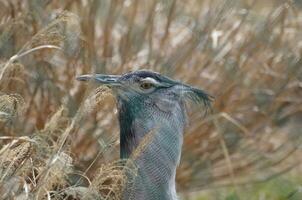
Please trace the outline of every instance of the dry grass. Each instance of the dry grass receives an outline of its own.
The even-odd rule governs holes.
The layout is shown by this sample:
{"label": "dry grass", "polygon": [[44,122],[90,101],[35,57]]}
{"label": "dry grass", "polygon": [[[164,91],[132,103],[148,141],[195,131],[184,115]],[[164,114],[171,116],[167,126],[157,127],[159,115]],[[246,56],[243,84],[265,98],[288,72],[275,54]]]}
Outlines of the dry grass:
{"label": "dry grass", "polygon": [[85,1],[34,1],[0,0],[0,193],[2,199],[119,199],[124,185],[130,181],[125,178],[125,173],[135,173],[135,167],[128,164],[126,169],[119,159],[118,126],[113,98],[105,88],[97,88],[91,84],[87,86],[75,81],[75,75],[87,73],[107,73],[118,74],[141,68],[152,69],[206,90],[215,97],[213,112],[205,116],[200,108],[194,108],[189,112],[190,124],[186,132],[182,158],[177,177],[179,193],[184,194],[206,188],[215,188],[227,185],[237,188],[246,183],[263,181],[288,171],[299,164],[302,108],[301,27],[301,12],[298,1],[271,1],[270,5],[263,6],[260,1],[220,0],[212,1],[148,0],[106,1],[91,0]]}

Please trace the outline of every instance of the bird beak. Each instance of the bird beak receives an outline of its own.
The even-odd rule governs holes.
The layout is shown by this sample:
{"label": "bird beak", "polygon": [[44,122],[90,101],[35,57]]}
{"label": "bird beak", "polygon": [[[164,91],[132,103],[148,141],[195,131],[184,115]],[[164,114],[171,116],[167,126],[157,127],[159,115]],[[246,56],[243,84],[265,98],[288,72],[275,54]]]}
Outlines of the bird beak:
{"label": "bird beak", "polygon": [[121,77],[118,75],[113,75],[95,74],[89,74],[87,75],[81,75],[76,77],[77,80],[80,81],[94,81],[103,84],[107,86],[115,86],[120,85],[119,78]]}

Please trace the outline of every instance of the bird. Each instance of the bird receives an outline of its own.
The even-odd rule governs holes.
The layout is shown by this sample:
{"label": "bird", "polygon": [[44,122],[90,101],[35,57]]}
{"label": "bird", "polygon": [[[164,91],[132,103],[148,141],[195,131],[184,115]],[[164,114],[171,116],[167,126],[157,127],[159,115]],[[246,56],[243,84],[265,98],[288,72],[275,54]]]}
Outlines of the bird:
{"label": "bird", "polygon": [[129,72],[121,75],[89,74],[77,76],[77,80],[82,81],[93,81],[108,87],[112,92],[116,99],[116,103],[118,112],[118,118],[120,129],[120,159],[129,159],[148,134],[152,134],[151,138],[133,162],[137,167],[137,176],[131,184],[125,186],[122,196],[123,200],[129,199],[142,200],[179,200],[176,190],[176,169],[180,162],[185,128],[188,123],[187,109],[191,102],[201,105],[206,109],[210,108],[213,97],[203,90],[197,88],[173,79],[159,73],[149,70],[143,70]]}

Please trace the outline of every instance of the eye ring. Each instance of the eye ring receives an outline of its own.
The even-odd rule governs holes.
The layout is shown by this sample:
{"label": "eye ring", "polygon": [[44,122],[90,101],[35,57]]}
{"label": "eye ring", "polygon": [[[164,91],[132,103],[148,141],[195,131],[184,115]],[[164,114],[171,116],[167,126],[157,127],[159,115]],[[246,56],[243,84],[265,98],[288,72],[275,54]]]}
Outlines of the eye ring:
{"label": "eye ring", "polygon": [[153,85],[153,84],[149,82],[144,82],[140,84],[140,86],[141,88],[147,90],[145,89],[149,89],[154,86]]}

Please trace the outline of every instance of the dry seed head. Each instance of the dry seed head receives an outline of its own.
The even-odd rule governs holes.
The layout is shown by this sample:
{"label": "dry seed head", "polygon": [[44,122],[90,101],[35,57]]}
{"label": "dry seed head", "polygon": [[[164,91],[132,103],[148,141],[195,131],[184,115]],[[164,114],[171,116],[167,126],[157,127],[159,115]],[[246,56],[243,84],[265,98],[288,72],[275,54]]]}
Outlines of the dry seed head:
{"label": "dry seed head", "polygon": [[44,129],[42,131],[43,133],[48,134],[54,135],[58,136],[62,134],[63,130],[65,130],[69,122],[69,118],[67,117],[68,113],[68,111],[66,107],[62,106],[61,107],[47,122]]}
{"label": "dry seed head", "polygon": [[17,170],[21,168],[21,167],[24,163],[30,156],[32,152],[32,146],[30,141],[27,141],[15,140],[10,143],[6,145],[1,149],[0,162],[0,175],[1,181],[5,180],[12,176]]}
{"label": "dry seed head", "polygon": [[56,30],[50,30],[46,33],[42,33],[40,34],[31,41],[31,46],[34,47],[45,45],[51,45],[60,46],[61,42],[64,40],[64,36],[59,32]]}
{"label": "dry seed head", "polygon": [[81,109],[84,114],[87,113],[91,112],[95,107],[100,105],[106,96],[111,95],[110,91],[111,90],[104,86],[101,86],[96,89],[96,90],[92,92],[92,95],[87,98],[84,102],[83,106],[81,106],[85,109]]}
{"label": "dry seed head", "polygon": [[6,94],[0,96],[0,123],[12,122],[18,115],[22,114],[22,113],[24,109],[24,104],[25,104],[24,100],[21,96],[17,94],[13,94],[7,95]]}
{"label": "dry seed head", "polygon": [[4,68],[5,63],[1,63],[0,66],[0,74],[2,74],[0,81],[0,88],[2,91],[9,88],[10,83],[14,88],[16,88],[15,85],[17,84],[24,85],[24,74],[25,70],[23,65],[19,63],[11,63],[8,67]]}
{"label": "dry seed head", "polygon": [[132,159],[132,161],[135,161],[141,154],[146,148],[151,141],[154,137],[156,132],[156,128],[152,130],[144,136],[142,140],[138,146],[131,155],[129,160],[128,161],[129,163]]}
{"label": "dry seed head", "polygon": [[48,45],[61,46],[64,41],[66,38],[64,31],[64,28],[72,28],[74,33],[78,33],[75,35],[79,35],[79,33],[80,29],[76,29],[73,27],[77,26],[80,27],[78,18],[76,15],[66,11],[64,11],[54,20],[41,30],[26,44],[23,47],[19,52],[18,54],[22,53],[28,49],[43,45]]}
{"label": "dry seed head", "polygon": [[118,161],[118,162],[109,163],[109,164],[102,165],[96,173],[96,175],[92,181],[90,188],[94,190],[99,192],[99,194],[104,198],[102,199],[107,199],[120,200],[121,198],[122,193],[125,186],[130,183],[131,185],[131,180],[127,179],[127,174],[131,174],[136,175],[136,171],[134,167],[133,168],[129,168],[122,165],[122,162]]}
{"label": "dry seed head", "polygon": [[46,162],[47,164],[40,169],[39,172],[45,175],[41,177],[40,184],[42,183],[42,187],[47,191],[51,191],[57,188],[63,188],[68,184],[66,178],[67,175],[72,172],[72,158],[64,152],[61,152],[55,155],[47,161]]}

